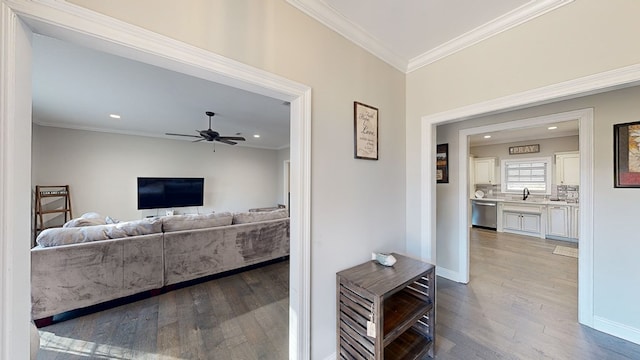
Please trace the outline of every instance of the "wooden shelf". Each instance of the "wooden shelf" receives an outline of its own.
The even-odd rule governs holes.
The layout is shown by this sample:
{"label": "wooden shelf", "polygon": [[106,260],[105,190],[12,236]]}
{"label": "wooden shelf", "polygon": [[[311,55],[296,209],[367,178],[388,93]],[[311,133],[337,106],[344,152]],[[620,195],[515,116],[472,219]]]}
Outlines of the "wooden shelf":
{"label": "wooden shelf", "polygon": [[[35,189],[35,208],[34,212],[35,218],[35,222],[33,245],[35,245],[35,241],[40,231],[53,227],[59,227],[66,222],[72,219],[71,203],[69,185],[49,186],[38,185]],[[55,220],[60,221],[58,217],[62,217],[62,224],[50,223]],[[52,201],[42,201],[46,198],[55,199]],[[63,214],[61,215],[53,216],[55,214]]]}
{"label": "wooden shelf", "polygon": [[412,328],[411,328],[396,339],[385,348],[384,353],[385,351],[384,360],[407,360],[420,359],[427,354],[432,347],[432,341],[419,332]]}
{"label": "wooden shelf", "polygon": [[435,324],[435,266],[397,254],[392,254],[397,260],[393,267],[386,267],[371,261],[337,273],[337,352],[341,359],[417,359],[427,355],[434,358]]}
{"label": "wooden shelf", "polygon": [[61,213],[65,213],[69,211],[70,210],[64,209],[56,209],[52,210],[43,210],[39,212],[42,214],[46,214]]}
{"label": "wooden shelf", "polygon": [[385,347],[412,326],[432,309],[432,304],[416,297],[409,292],[402,290],[384,301],[384,341]]}

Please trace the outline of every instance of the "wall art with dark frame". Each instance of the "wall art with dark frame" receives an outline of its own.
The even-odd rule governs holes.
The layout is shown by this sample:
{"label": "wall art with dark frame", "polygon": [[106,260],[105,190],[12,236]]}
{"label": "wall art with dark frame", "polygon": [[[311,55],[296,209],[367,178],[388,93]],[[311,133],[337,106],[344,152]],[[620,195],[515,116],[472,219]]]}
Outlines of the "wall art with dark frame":
{"label": "wall art with dark frame", "polygon": [[628,123],[618,124],[614,124],[614,187],[619,188],[640,188],[640,121]]}
{"label": "wall art with dark frame", "polygon": [[378,109],[374,107],[358,102],[354,102],[354,158],[359,159],[378,160]]}
{"label": "wall art with dark frame", "polygon": [[437,145],[436,154],[436,183],[449,183],[448,164],[448,144],[441,144]]}

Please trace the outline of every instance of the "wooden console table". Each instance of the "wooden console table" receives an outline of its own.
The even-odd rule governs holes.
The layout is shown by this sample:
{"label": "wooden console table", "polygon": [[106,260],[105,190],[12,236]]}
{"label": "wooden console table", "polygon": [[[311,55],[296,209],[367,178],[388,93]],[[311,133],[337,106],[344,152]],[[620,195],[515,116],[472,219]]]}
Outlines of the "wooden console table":
{"label": "wooden console table", "polygon": [[433,358],[435,345],[435,269],[433,265],[394,253],[397,262],[391,267],[384,267],[373,260],[337,273],[337,359],[420,359],[427,355]]}

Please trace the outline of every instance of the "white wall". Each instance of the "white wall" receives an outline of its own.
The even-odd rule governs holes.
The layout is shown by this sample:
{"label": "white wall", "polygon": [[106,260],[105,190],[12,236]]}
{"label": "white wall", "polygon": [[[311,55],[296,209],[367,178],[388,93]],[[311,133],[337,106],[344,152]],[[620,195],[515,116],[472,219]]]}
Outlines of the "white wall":
{"label": "white wall", "polygon": [[276,191],[279,174],[278,151],[217,144],[213,153],[213,144],[205,142],[195,143],[184,141],[66,129],[34,125],[33,130],[32,178],[35,185],[57,185],[70,184],[74,217],[91,211],[122,220],[138,219],[148,215],[165,214],[154,210],[137,210],[137,177],[205,177],[204,207],[176,208],[177,213],[189,213],[215,211],[245,211],[249,208],[275,206],[280,195]]}
{"label": "white wall", "polygon": [[[594,127],[594,224],[593,242],[594,246],[594,317],[610,325],[626,329],[627,333],[640,338],[640,313],[636,311],[640,296],[640,287],[628,285],[635,284],[640,267],[637,256],[640,251],[637,233],[637,214],[640,202],[640,189],[617,189],[613,187],[613,124],[637,121],[640,110],[640,86],[547,105],[440,126],[437,130],[438,143],[449,142],[450,169],[455,172],[458,167],[458,132],[462,129],[587,108],[595,108]],[[438,265],[453,271],[459,271],[458,254],[458,235],[457,217],[458,181],[466,181],[454,177],[447,186],[439,185],[437,191],[437,204],[448,204],[437,208],[437,238]]]}
{"label": "white wall", "polygon": [[[76,4],[165,35],[312,87],[311,162],[311,351],[313,359],[323,359],[335,352],[336,337],[335,304],[335,273],[369,259],[372,250],[405,251],[405,75],[309,17],[282,0],[222,0],[218,1],[198,0],[189,1],[167,0],[160,7],[155,0],[126,1],[71,0]],[[359,101],[379,109],[379,161],[357,160],[353,157],[353,101]]]}

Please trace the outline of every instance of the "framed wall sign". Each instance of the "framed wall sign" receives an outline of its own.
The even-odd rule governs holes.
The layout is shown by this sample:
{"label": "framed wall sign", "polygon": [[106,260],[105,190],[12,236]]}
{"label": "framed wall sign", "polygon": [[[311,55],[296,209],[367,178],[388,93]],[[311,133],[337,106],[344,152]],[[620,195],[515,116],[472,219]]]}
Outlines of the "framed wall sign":
{"label": "framed wall sign", "polygon": [[378,160],[378,109],[358,102],[354,102],[354,158],[361,159]]}
{"label": "framed wall sign", "polygon": [[614,187],[619,188],[635,188],[640,187],[640,121],[636,122],[619,124],[614,124]]}
{"label": "framed wall sign", "polygon": [[509,155],[525,154],[532,153],[536,153],[540,152],[540,145],[538,144],[532,144],[530,145],[526,145],[509,147]]}
{"label": "framed wall sign", "polygon": [[448,172],[448,144],[441,144],[437,145],[436,158],[436,183],[449,183]]}

